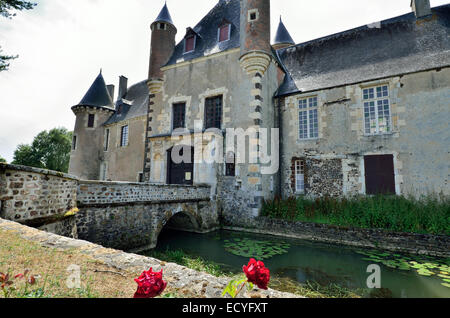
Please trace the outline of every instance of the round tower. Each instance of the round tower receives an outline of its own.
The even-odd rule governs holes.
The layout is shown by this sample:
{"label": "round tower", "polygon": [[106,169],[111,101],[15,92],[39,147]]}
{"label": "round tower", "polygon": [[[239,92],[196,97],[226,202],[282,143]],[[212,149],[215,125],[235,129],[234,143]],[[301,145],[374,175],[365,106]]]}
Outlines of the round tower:
{"label": "round tower", "polygon": [[165,4],[155,21],[151,25],[151,31],[152,35],[151,40],[150,63],[149,68],[149,86],[151,93],[157,93],[153,91],[159,89],[162,84],[163,73],[160,68],[167,63],[173,52],[175,47],[175,37],[177,33],[177,29],[174,25],[166,4]]}
{"label": "round tower", "polygon": [[241,23],[240,27],[241,41],[240,45],[241,51],[241,56],[240,61],[243,68],[250,74],[254,74],[258,73],[264,75],[265,72],[270,63],[271,48],[270,37],[271,33],[270,20],[270,0],[241,0]]}
{"label": "round tower", "polygon": [[102,160],[104,131],[103,124],[115,113],[115,107],[101,72],[91,86],[88,91],[79,104],[72,107],[72,110],[76,116],[76,121],[73,134],[72,149],[69,168],[69,174],[71,174],[85,180],[98,180],[100,175],[100,165]]}

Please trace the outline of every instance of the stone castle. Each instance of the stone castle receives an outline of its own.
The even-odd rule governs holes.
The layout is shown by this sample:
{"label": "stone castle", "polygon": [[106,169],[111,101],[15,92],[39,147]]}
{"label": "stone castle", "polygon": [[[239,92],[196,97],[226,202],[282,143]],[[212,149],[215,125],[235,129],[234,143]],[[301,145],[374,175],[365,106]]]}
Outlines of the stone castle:
{"label": "stone castle", "polygon": [[[411,0],[412,13],[296,45],[281,19],[275,37],[271,42],[270,0],[221,0],[194,28],[188,28],[182,41],[175,44],[177,29],[166,5],[151,26],[151,48],[148,78],[128,88],[127,78],[120,76],[117,101],[113,101],[115,86],[106,85],[101,73],[79,104],[71,108],[76,116],[69,173],[85,180],[140,182],[149,184],[210,185],[211,194],[225,217],[231,219],[258,215],[264,199],[302,195],[319,196],[338,196],[385,193],[417,196],[429,193],[449,194],[448,178],[449,174],[450,64],[450,5],[430,8],[429,0]],[[234,135],[229,133],[230,127],[249,132],[244,153],[227,151],[223,145],[237,143]],[[189,159],[198,158],[198,149],[213,149],[210,154],[221,157],[222,161],[188,160],[177,162],[173,158],[174,151]],[[241,160],[247,154],[262,152],[262,148],[268,148],[272,162],[268,164],[263,155],[257,161]],[[262,141],[265,136],[269,137],[268,146]],[[267,169],[275,161],[276,170]]]}

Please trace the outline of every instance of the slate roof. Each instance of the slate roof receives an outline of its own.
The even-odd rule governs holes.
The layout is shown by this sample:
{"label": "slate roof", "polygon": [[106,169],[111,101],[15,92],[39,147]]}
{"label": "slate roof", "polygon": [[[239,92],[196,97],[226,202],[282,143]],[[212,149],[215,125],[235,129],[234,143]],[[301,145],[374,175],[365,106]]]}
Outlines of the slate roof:
{"label": "slate roof", "polygon": [[149,93],[146,79],[130,87],[124,97],[116,102],[116,112],[103,125],[107,125],[116,123],[134,118],[147,115],[147,111],[149,102]]}
{"label": "slate roof", "polygon": [[273,41],[273,44],[290,44],[294,45],[295,43],[284,24],[282,21],[281,16],[279,24],[275,37]]}
{"label": "slate roof", "polygon": [[[217,4],[193,29],[194,32],[198,34],[196,41],[196,46],[194,51],[186,54],[184,54],[184,40],[177,44],[173,54],[169,61],[166,65],[171,65],[185,61],[187,61],[204,56],[206,56],[231,49],[240,47],[240,0],[220,0]],[[228,20],[231,24],[231,29],[230,40],[219,43],[218,40],[218,28],[224,19]]]}
{"label": "slate roof", "polygon": [[450,66],[450,4],[432,8],[433,18],[417,20],[413,12],[411,13],[383,21],[377,24],[357,28],[304,43],[277,51],[278,57],[287,73],[285,80],[277,92],[276,96],[286,95],[298,92],[312,91],[357,83],[442,67]]}
{"label": "slate roof", "polygon": [[82,106],[103,108],[107,108],[114,109],[114,104],[106,86],[104,79],[101,72],[100,73],[95,80],[87,92],[78,105],[74,106],[75,107]]}
{"label": "slate roof", "polygon": [[166,22],[171,24],[174,25],[174,23],[173,22],[167,6],[167,4],[165,4],[155,21],[152,23],[159,22]]}

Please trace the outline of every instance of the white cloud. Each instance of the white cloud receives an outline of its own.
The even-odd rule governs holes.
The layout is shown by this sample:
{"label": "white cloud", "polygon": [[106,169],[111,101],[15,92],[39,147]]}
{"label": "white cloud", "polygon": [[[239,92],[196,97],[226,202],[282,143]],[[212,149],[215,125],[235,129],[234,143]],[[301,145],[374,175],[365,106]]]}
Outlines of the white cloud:
{"label": "white cloud", "polygon": [[[33,10],[19,13],[11,20],[0,18],[0,44],[6,53],[19,54],[20,58],[12,62],[10,72],[0,72],[0,155],[11,161],[14,150],[19,143],[29,143],[40,131],[60,126],[73,130],[74,120],[70,107],[80,101],[101,68],[107,83],[117,84],[119,75],[126,75],[131,84],[142,80],[147,76],[150,44],[150,24],[155,18],[164,4],[164,0],[37,0],[38,6]],[[294,39],[298,43],[409,12],[409,0],[327,0],[305,1],[277,0],[272,2],[272,32],[275,32],[280,14]],[[168,5],[173,19],[178,29],[177,40],[182,38],[186,27],[193,26],[216,4],[218,0],[169,0]],[[433,6],[447,3],[447,1],[435,0]]]}

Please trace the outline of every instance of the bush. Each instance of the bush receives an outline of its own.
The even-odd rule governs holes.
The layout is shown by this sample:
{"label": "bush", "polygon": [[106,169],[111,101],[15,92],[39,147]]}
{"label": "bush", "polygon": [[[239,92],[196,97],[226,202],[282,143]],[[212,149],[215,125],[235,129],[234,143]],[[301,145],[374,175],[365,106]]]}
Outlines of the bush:
{"label": "bush", "polygon": [[416,199],[412,197],[378,195],[380,196],[358,196],[340,199],[327,197],[314,199],[302,197],[283,200],[277,197],[273,200],[263,202],[263,215],[272,218],[306,222],[310,222],[362,228],[377,228],[400,232],[406,232],[450,235],[450,197],[431,195]]}

